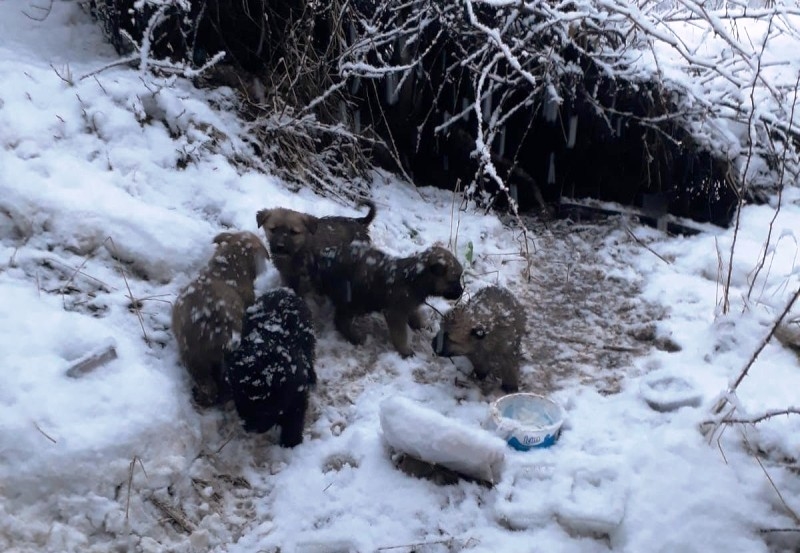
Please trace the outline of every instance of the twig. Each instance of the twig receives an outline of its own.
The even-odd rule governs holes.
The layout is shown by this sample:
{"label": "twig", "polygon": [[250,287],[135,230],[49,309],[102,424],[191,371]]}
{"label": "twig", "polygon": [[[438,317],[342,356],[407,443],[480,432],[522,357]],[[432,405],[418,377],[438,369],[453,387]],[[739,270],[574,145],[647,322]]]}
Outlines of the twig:
{"label": "twig", "polygon": [[192,534],[194,532],[195,528],[194,524],[189,521],[180,511],[171,507],[154,496],[151,495],[148,499],[164,514],[180,527],[185,532],[188,534]]}
{"label": "twig", "polygon": [[444,539],[431,541],[411,543],[407,544],[399,545],[378,547],[376,550],[379,551],[386,551],[395,549],[408,548],[415,548],[423,546],[443,544],[451,544],[455,538],[452,537]]}
{"label": "twig", "polygon": [[140,458],[135,455],[132,459],[129,465],[129,476],[128,480],[127,493],[126,508],[125,515],[126,521],[128,520],[133,476],[136,463],[138,460],[138,462],[146,479],[147,475],[143,464]]}
{"label": "twig", "polygon": [[57,442],[57,441],[45,432],[42,429],[34,420],[33,424],[38,431],[46,438],[54,444],[58,443]]}
{"label": "twig", "polygon": [[143,318],[140,307],[141,300],[138,300],[133,294],[125,273],[121,266],[119,254],[113,239],[110,235],[103,243],[110,243],[113,250],[113,257],[117,263],[117,267],[125,283],[128,293],[126,297],[131,301],[131,307],[136,314],[142,331],[145,343],[152,348],[152,344],[146,332]]}
{"label": "twig", "polygon": [[628,234],[640,245],[652,253],[661,260],[667,264],[671,264],[671,262],[666,259],[647,245],[636,236],[630,228],[627,225],[625,228]]}
{"label": "twig", "polygon": [[453,239],[453,223],[456,211],[455,204],[456,206],[456,198],[460,190],[461,181],[459,177],[457,180],[453,191],[451,207],[450,224],[450,229],[448,247],[454,252],[456,252],[458,247],[458,238],[460,227],[460,209],[458,212],[458,216],[456,220],[455,237]]}
{"label": "twig", "polygon": [[800,516],[788,505],[783,496],[770,475],[764,466],[762,462],[751,446],[747,438],[745,431],[740,426],[740,431],[745,442],[745,443],[765,475],[771,486],[776,493],[780,501],[786,510],[794,520],[795,524],[800,525]]}
{"label": "twig", "polygon": [[50,66],[59,78],[67,84],[73,86],[75,82],[68,64],[66,65],[63,71],[65,75],[62,75],[51,62]]}
{"label": "twig", "polygon": [[722,310],[723,314],[727,314],[730,308],[730,289],[733,270],[733,260],[740,228],[741,212],[744,205],[745,189],[747,182],[747,175],[754,156],[754,146],[756,141],[753,124],[756,110],[756,102],[755,98],[756,86],[760,75],[762,59],[773,23],[773,17],[770,17],[768,27],[765,33],[764,40],[761,46],[761,51],[757,58],[757,64],[750,89],[749,99],[751,103],[747,121],[747,145],[748,143],[745,165],[741,173],[741,182],[737,191],[738,199],[732,242],[730,248],[725,285],[723,289],[723,303]]}
{"label": "twig", "polygon": [[232,431],[227,438],[219,447],[216,451],[216,454],[219,454],[224,448],[233,438],[235,434],[236,433]]}

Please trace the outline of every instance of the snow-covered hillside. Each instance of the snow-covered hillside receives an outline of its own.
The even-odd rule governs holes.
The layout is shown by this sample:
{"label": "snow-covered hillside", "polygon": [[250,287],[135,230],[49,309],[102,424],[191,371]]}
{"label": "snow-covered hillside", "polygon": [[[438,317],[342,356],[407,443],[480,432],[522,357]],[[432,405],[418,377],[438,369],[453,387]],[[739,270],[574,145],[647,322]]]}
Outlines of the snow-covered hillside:
{"label": "snow-covered hillside", "polygon": [[[279,205],[319,215],[356,215],[357,209],[305,191],[294,193],[275,178],[229,162],[248,155],[230,90],[198,90],[185,80],[152,77],[122,66],[98,70],[118,59],[96,25],[73,1],[56,1],[42,22],[30,1],[4,0],[0,24],[0,550],[8,552],[76,552],[439,551],[681,552],[794,550],[798,541],[800,426],[798,414],[770,418],[754,426],[731,425],[708,441],[699,430],[718,397],[746,366],[800,282],[797,262],[800,198],[797,186],[786,189],[762,269],[746,300],[776,210],[768,205],[744,208],[733,263],[730,313],[719,309],[733,230],[712,229],[693,237],[671,237],[623,218],[591,222],[528,220],[529,266],[520,230],[513,223],[471,208],[447,191],[415,188],[376,172],[369,191],[379,210],[370,232],[376,245],[394,255],[409,255],[437,242],[451,248],[464,265],[467,294],[487,284],[507,285],[527,307],[528,319],[522,389],[548,395],[565,406],[568,422],[554,447],[525,453],[508,450],[501,481],[491,489],[469,481],[443,487],[397,470],[382,438],[378,407],[384,398],[404,395],[463,424],[480,426],[487,418],[489,402],[501,395],[498,382],[476,383],[461,364],[433,356],[430,345],[439,316],[426,307],[427,327],[413,337],[415,356],[403,360],[390,346],[382,319],[371,320],[372,335],[364,346],[351,346],[334,331],[329,306],[318,309],[317,387],[312,393],[304,443],[291,450],[276,446],[275,435],[247,435],[232,408],[197,411],[169,327],[171,301],[211,255],[213,235],[228,228],[256,231],[255,211]],[[763,350],[736,393],[738,418],[799,406],[800,356],[774,339]],[[641,388],[657,375],[686,378],[703,397],[700,406],[659,413],[642,400]],[[113,341],[118,358],[76,379],[64,374],[73,361]],[[261,290],[279,285],[271,265],[257,283]],[[430,303],[441,312],[449,305],[439,298]]]}

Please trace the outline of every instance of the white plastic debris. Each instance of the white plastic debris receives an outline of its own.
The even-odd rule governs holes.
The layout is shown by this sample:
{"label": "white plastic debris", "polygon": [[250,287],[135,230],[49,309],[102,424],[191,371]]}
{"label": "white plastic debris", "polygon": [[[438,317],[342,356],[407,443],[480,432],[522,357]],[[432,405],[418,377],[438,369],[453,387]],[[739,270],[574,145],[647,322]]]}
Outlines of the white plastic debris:
{"label": "white plastic debris", "polygon": [[697,385],[686,377],[680,376],[669,370],[660,370],[649,374],[642,379],[640,386],[640,394],[650,407],[655,410],[661,412],[673,411],[685,406],[696,407],[702,405],[703,395],[698,389]]}
{"label": "white plastic debris", "polygon": [[380,419],[385,441],[394,449],[426,462],[436,464],[470,477],[491,483],[499,481],[505,458],[506,445],[503,440],[477,426],[473,427],[445,416],[404,397],[395,396],[382,401],[380,408]]}

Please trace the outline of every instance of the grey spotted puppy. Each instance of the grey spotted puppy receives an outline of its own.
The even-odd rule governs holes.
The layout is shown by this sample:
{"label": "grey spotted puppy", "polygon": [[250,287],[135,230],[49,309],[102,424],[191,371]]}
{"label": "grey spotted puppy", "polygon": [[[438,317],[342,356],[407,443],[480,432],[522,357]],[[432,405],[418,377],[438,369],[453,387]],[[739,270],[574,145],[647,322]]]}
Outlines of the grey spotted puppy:
{"label": "grey spotted puppy", "polygon": [[509,290],[496,286],[489,286],[478,291],[467,303],[457,306],[445,315],[439,331],[432,341],[432,346],[435,353],[445,357],[466,356],[473,366],[475,376],[482,379],[491,373],[499,377],[502,383],[502,389],[507,392],[516,392],[519,387],[519,369],[521,361],[520,344],[525,331],[526,317],[521,305]]}
{"label": "grey spotted puppy", "polygon": [[418,330],[423,326],[419,308],[429,296],[437,296],[449,299],[458,299],[464,290],[461,284],[463,268],[453,254],[443,247],[435,246],[411,256],[400,258],[391,256],[365,242],[354,242],[346,246],[326,249],[320,257],[314,272],[317,289],[332,300],[335,308],[335,327],[351,343],[362,344],[366,337],[354,327],[356,317],[375,312],[383,313],[388,327],[391,341],[395,349],[405,358],[414,354],[409,344],[408,328]]}

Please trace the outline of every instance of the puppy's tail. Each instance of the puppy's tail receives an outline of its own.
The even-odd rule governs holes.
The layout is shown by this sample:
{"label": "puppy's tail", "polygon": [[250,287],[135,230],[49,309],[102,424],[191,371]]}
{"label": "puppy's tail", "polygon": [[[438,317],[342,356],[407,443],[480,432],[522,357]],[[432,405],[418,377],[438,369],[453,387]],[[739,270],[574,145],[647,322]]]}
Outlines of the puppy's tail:
{"label": "puppy's tail", "polygon": [[375,203],[370,200],[364,200],[359,203],[359,206],[367,206],[369,210],[366,216],[359,218],[354,219],[365,226],[368,226],[374,220],[376,213],[376,207]]}

